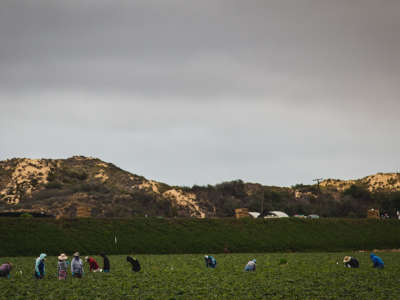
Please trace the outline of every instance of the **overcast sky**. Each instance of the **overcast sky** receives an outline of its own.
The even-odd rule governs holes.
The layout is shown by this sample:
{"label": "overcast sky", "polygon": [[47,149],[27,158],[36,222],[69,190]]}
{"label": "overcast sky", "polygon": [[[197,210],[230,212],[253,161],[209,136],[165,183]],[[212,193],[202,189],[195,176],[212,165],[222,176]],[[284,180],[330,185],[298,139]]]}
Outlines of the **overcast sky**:
{"label": "overcast sky", "polygon": [[347,0],[177,1],[154,0],[132,1],[101,0],[85,1],[37,1],[0,0],[0,159],[16,157],[45,158],[66,158],[76,154],[97,157],[136,174],[174,185],[212,184],[235,179],[271,185],[289,186],[298,183],[311,183],[315,177],[346,179],[362,177],[379,172],[400,172],[400,0]]}

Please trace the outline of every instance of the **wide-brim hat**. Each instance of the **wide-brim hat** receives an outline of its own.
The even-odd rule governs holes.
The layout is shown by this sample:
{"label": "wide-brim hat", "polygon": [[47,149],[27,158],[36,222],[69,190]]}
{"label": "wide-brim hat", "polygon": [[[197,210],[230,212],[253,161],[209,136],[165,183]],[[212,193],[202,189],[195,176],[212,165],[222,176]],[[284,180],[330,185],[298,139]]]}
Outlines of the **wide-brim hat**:
{"label": "wide-brim hat", "polygon": [[89,257],[87,255],[85,258],[85,261],[88,261],[89,259]]}
{"label": "wide-brim hat", "polygon": [[351,257],[349,256],[345,256],[343,260],[343,263],[346,263],[350,261],[351,259]]}
{"label": "wide-brim hat", "polygon": [[80,253],[78,252],[76,252],[72,255],[75,257],[79,257],[80,255]]}
{"label": "wide-brim hat", "polygon": [[69,258],[63,253],[58,256],[58,260],[66,260]]}

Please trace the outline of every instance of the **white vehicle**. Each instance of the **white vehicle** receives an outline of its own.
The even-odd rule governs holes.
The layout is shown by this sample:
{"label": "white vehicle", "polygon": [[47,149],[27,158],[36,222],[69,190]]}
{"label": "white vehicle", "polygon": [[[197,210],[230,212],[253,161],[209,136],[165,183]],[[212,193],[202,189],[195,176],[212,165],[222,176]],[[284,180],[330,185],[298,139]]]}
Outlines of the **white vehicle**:
{"label": "white vehicle", "polygon": [[308,218],[313,219],[319,219],[319,215],[314,214],[310,214],[309,216],[308,214]]}
{"label": "white vehicle", "polygon": [[289,217],[286,213],[279,211],[271,211],[263,218],[285,218]]}

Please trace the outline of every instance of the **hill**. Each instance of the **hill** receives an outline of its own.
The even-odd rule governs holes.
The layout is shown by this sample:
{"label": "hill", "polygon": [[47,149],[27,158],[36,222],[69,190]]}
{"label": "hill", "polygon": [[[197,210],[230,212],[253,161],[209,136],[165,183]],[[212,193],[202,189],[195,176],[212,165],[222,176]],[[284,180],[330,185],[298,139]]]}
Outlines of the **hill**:
{"label": "hill", "polygon": [[0,212],[8,211],[21,212],[39,212],[60,217],[126,217],[137,216],[192,217],[200,218],[209,217],[232,217],[235,208],[246,207],[253,211],[272,210],[282,210],[292,214],[306,214],[317,213],[323,216],[338,217],[364,217],[367,209],[371,207],[379,208],[393,215],[400,206],[400,174],[396,173],[384,174],[380,173],[357,180],[348,180],[328,179],[321,182],[319,186],[298,184],[292,187],[282,187],[266,186],[255,183],[246,183],[240,180],[205,186],[182,187],[172,186],[136,175],[123,170],[112,164],[91,157],[76,156],[66,159],[38,159],[16,158],[0,162]]}

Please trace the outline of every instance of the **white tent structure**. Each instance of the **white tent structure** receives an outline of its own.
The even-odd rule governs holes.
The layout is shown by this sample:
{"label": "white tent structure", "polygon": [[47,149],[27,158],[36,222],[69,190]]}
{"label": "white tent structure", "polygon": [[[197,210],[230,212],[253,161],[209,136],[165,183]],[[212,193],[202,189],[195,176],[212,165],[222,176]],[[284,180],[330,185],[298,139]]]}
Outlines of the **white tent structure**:
{"label": "white tent structure", "polygon": [[258,212],[248,212],[249,216],[253,217],[254,218],[259,218],[257,217],[261,214]]}
{"label": "white tent structure", "polygon": [[263,218],[284,218],[289,217],[286,213],[279,211],[271,211]]}

